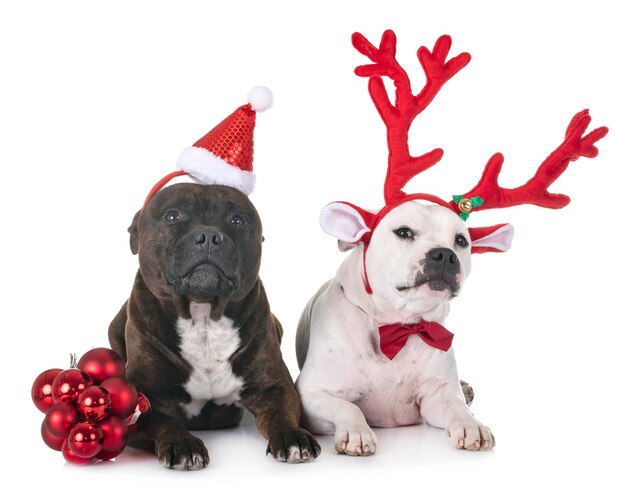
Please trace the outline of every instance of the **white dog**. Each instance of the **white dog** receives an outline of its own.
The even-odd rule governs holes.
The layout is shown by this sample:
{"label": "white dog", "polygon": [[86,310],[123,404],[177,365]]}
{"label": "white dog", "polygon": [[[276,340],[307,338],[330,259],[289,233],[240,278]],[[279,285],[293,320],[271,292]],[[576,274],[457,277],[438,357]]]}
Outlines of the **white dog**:
{"label": "white dog", "polygon": [[[463,221],[448,208],[411,201],[402,204],[385,216],[372,234],[367,253],[367,273],[373,294],[368,293],[363,282],[363,244],[359,243],[341,265],[334,279],[326,283],[310,301],[300,320],[297,336],[297,357],[301,372],[296,383],[303,404],[306,426],[315,433],[334,434],[337,452],[353,455],[367,455],[376,452],[376,437],[370,426],[387,427],[415,424],[424,420],[431,425],[447,429],[456,447],[474,450],[493,448],[495,442],[491,430],[472,417],[462,390],[452,349],[447,352],[429,345],[417,335],[411,335],[392,360],[381,352],[379,328],[387,324],[427,321],[442,324],[449,311],[449,301],[458,294],[471,269],[469,232]],[[328,231],[341,236],[340,249],[349,248],[345,240],[357,237],[359,229],[366,229],[358,213],[341,204],[330,204],[322,214],[322,225]],[[344,223],[354,231],[338,232],[337,224],[351,214],[353,223]]]}
{"label": "white dog", "polygon": [[[296,383],[302,402],[306,427],[317,434],[334,434],[336,451],[352,455],[368,455],[377,451],[376,437],[370,426],[387,427],[415,424],[422,421],[447,430],[455,447],[473,450],[489,450],[496,444],[491,431],[472,416],[461,386],[451,345],[453,335],[443,327],[451,299],[458,295],[471,269],[470,253],[501,252],[509,249],[514,230],[507,224],[481,228],[467,228],[464,222],[472,211],[529,204],[547,208],[561,208],[569,204],[569,197],[548,192],[548,187],[565,171],[570,161],[583,157],[595,157],[598,151],[594,144],[609,131],[603,126],[583,135],[591,120],[587,109],[573,116],[562,143],[546,158],[529,181],[515,188],[502,188],[497,181],[504,160],[501,154],[492,155],[478,184],[465,195],[455,195],[450,203],[428,194],[407,194],[401,190],[411,178],[437,163],[444,152],[439,148],[418,157],[409,155],[408,131],[413,119],[425,109],[444,84],[471,60],[466,52],[447,60],[451,42],[450,36],[440,36],[431,52],[423,46],[416,52],[426,76],[426,85],[414,96],[408,76],[395,59],[396,39],[393,32],[385,31],[378,48],[357,32],[352,39],[354,47],[373,63],[355,68],[358,76],[369,77],[369,93],[387,129],[389,160],[384,187],[385,207],[375,213],[344,202],[332,203],[323,209],[320,219],[323,230],[339,239],[340,250],[354,249],[337,271],[335,278],[325,284],[308,304],[299,322],[296,342],[298,363],[301,371]],[[395,106],[391,101],[381,77],[387,76],[395,83]]]}

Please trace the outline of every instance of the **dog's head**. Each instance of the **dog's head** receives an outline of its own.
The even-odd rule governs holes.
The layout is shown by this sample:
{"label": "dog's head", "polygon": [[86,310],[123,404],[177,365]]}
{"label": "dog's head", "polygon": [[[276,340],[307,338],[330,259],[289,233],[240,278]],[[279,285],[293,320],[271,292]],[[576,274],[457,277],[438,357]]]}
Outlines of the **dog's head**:
{"label": "dog's head", "polygon": [[408,201],[397,206],[385,214],[371,231],[361,213],[344,204],[331,204],[324,210],[321,218],[322,226],[326,231],[339,237],[339,248],[344,251],[360,244],[363,254],[355,254],[365,281],[376,299],[383,299],[391,308],[412,314],[422,314],[458,295],[471,268],[471,240],[469,231],[462,219],[449,209],[435,204],[426,204],[416,201]]}
{"label": "dog's head", "polygon": [[380,222],[372,233],[366,257],[367,274],[373,291],[383,295],[397,306],[414,306],[419,310],[445,302],[458,295],[471,267],[471,244],[469,232],[463,221],[451,211],[438,205],[427,205],[416,202],[405,202],[389,212]]}
{"label": "dog's head", "polygon": [[182,183],[169,186],[159,191],[135,217],[129,229],[131,251],[139,256],[140,271],[150,290],[160,298],[177,297],[190,301],[216,304],[217,300],[223,304],[229,300],[238,301],[249,292],[257,281],[261,258],[262,228],[258,213],[246,195],[233,188],[225,186]]}

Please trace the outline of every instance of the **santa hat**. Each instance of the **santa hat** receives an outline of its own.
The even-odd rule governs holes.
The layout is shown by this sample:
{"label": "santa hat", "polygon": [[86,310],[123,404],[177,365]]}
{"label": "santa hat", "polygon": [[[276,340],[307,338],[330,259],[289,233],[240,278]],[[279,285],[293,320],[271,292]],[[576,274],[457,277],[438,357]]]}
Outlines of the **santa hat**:
{"label": "santa hat", "polygon": [[144,203],[144,207],[155,193],[165,186],[174,177],[188,175],[200,184],[215,184],[229,186],[239,190],[246,194],[250,194],[254,188],[256,177],[253,171],[253,136],[257,112],[261,112],[271,107],[273,103],[273,95],[267,87],[253,87],[247,95],[248,104],[241,106],[191,146],[183,150],[177,162],[177,170],[164,177],[151,190]]}

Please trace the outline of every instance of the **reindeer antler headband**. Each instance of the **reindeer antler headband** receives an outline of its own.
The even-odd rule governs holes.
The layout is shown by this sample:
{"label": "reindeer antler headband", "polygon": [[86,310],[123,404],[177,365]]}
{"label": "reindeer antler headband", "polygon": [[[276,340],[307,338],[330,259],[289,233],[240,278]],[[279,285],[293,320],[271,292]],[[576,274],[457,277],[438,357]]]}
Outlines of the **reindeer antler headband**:
{"label": "reindeer antler headband", "polygon": [[[402,203],[413,200],[425,200],[449,208],[466,220],[470,212],[528,204],[554,209],[566,206],[570,200],[566,195],[549,193],[547,189],[567,168],[570,162],[582,157],[594,158],[598,153],[595,143],[607,134],[608,127],[600,127],[583,136],[591,120],[587,109],[575,114],[567,128],[563,142],[546,158],[529,181],[516,188],[503,188],[497,183],[504,159],[501,153],[494,154],[486,164],[482,177],[475,187],[463,195],[454,195],[450,202],[429,194],[407,194],[402,190],[409,180],[436,164],[443,157],[443,150],[438,148],[417,157],[411,156],[408,145],[408,134],[412,121],[428,106],[445,83],[470,62],[469,53],[462,53],[446,61],[451,45],[451,39],[449,35],[440,36],[431,52],[425,47],[418,48],[417,55],[426,76],[426,83],[418,95],[413,94],[408,76],[396,59],[396,36],[390,29],[383,33],[379,47],[375,47],[360,32],[352,35],[353,46],[373,63],[359,66],[354,71],[359,76],[369,78],[368,88],[371,98],[387,129],[388,167],[384,187],[385,207],[375,214],[347,202],[330,203],[321,213],[320,222],[327,233],[351,243],[363,242],[365,246],[363,258],[365,285],[368,294],[372,292],[365,269],[365,256],[372,232],[386,214]],[[469,229],[472,245],[472,253],[501,252],[509,249],[513,228],[505,223],[495,226]],[[395,104],[391,104],[382,76],[389,77],[395,84]]]}

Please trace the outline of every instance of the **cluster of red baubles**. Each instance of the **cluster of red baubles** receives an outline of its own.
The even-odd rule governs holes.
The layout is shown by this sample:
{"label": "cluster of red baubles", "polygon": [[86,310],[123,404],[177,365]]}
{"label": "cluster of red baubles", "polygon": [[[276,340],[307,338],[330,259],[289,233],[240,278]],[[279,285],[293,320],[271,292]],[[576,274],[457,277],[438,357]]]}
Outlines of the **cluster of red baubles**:
{"label": "cluster of red baubles", "polygon": [[83,355],[76,364],[76,368],[63,369],[50,369],[43,372],[35,379],[31,392],[33,401],[37,408],[46,414],[41,427],[41,434],[45,443],[54,450],[61,451],[67,461],[74,464],[86,464],[96,459],[109,460],[119,455],[125,448],[129,432],[136,428],[135,421],[139,415],[148,411],[150,407],[149,400],[131,384],[125,380],[125,365],[119,354],[109,348],[94,348]]}

